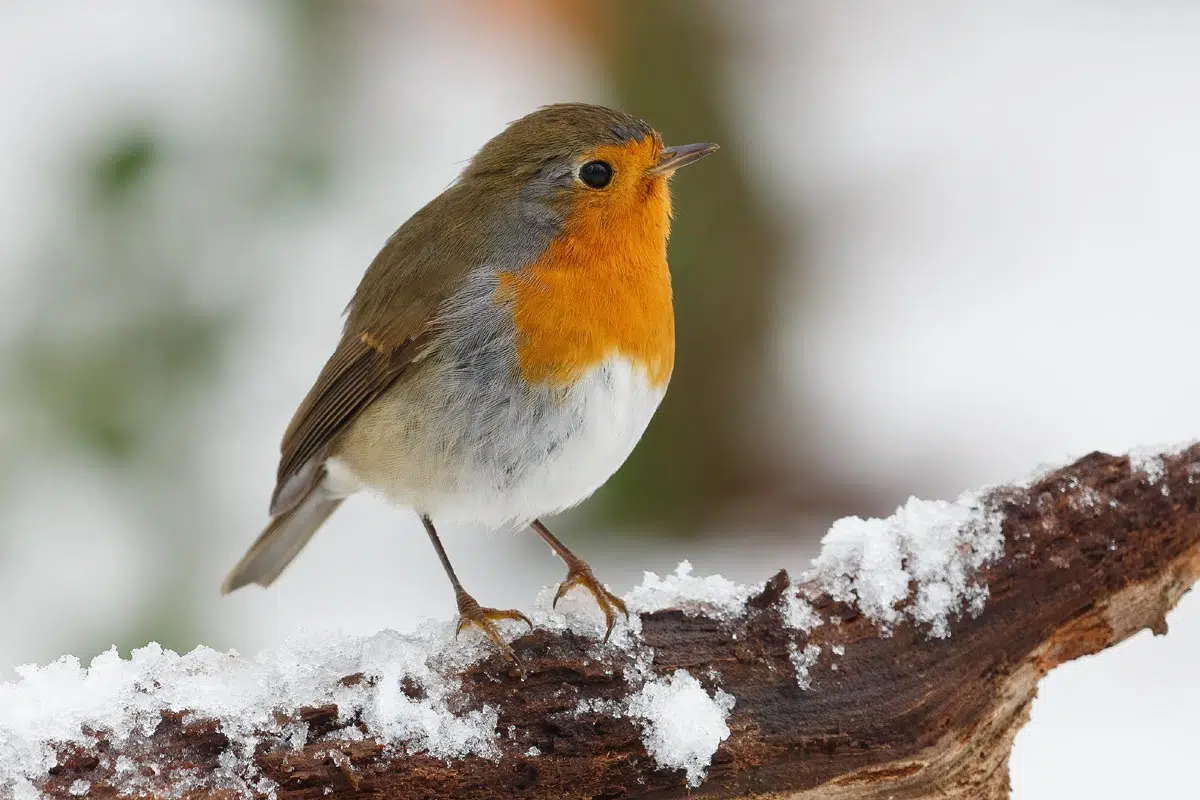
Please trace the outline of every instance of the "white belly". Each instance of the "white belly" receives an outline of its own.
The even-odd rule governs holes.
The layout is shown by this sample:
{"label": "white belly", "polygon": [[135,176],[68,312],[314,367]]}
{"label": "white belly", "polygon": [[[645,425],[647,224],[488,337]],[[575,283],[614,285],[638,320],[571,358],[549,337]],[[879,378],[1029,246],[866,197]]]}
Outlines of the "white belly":
{"label": "white belly", "polygon": [[644,370],[622,357],[611,357],[568,390],[499,391],[462,385],[445,397],[444,421],[426,418],[421,433],[395,443],[397,451],[386,476],[365,474],[334,458],[327,464],[331,479],[348,490],[361,487],[374,489],[393,501],[429,515],[436,521],[471,521],[493,526],[526,523],[536,517],[551,514],[579,503],[603,485],[630,455],[664,396],[665,387],[652,387]]}
{"label": "white belly", "polygon": [[[644,370],[623,358],[613,358],[583,379],[569,393],[560,412],[546,415],[546,431],[529,437],[533,449],[523,478],[476,507],[472,517],[498,523],[501,519],[524,522],[534,517],[563,510],[584,500],[604,484],[629,457],[663,398],[665,387],[651,388]],[[473,505],[470,498],[461,498],[465,507]]]}

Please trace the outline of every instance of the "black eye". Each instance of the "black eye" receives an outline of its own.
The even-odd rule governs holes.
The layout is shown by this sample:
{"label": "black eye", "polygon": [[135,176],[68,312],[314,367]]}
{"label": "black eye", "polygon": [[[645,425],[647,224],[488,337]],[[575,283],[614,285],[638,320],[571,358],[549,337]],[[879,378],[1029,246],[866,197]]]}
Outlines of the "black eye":
{"label": "black eye", "polygon": [[610,165],[603,161],[597,160],[586,163],[579,169],[579,177],[587,186],[597,189],[603,188],[609,184],[612,178],[612,169]]}

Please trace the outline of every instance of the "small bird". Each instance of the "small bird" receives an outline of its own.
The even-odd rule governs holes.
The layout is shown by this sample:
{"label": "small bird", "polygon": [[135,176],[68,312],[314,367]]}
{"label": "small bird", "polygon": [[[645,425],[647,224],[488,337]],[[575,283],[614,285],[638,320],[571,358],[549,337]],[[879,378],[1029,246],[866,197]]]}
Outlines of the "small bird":
{"label": "small bird", "polygon": [[485,144],[453,184],[399,227],[370,265],[348,306],[341,341],[296,412],[283,437],[270,523],[225,580],[224,594],[251,583],[269,586],[345,498],[367,489],[418,513],[456,594],[459,630],[478,627],[511,662],[517,658],[494,624],[501,620],[530,621],[519,611],[482,607],[462,586],[435,530],[434,521],[531,526],[568,567],[554,603],[574,586],[590,591],[606,619],[606,640],[625,604],[596,580],[591,569],[552,534],[539,519],[577,504],[601,487],[629,456],[665,395],[674,360],[674,321],[667,246],[671,217],[670,179],[675,171],[719,149],[710,143],[667,147],[648,123],[620,111],[589,104],[556,104],[527,114]]}

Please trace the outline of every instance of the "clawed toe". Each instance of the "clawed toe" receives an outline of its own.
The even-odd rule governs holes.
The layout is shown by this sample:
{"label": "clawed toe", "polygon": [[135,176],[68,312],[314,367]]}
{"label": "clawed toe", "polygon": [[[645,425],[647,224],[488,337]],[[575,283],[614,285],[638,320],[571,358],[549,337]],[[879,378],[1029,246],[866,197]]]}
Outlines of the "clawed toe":
{"label": "clawed toe", "polygon": [[553,607],[557,607],[557,602],[571,589],[577,586],[584,588],[591,594],[605,616],[606,624],[605,643],[610,637],[618,612],[629,618],[629,613],[623,601],[597,581],[588,565],[576,556],[558,540],[540,520],[535,519],[530,524],[535,531],[568,566],[567,578],[560,584],[553,601]]}
{"label": "clawed toe", "polygon": [[456,636],[468,627],[474,627],[482,631],[507,660],[515,664],[520,663],[511,647],[501,636],[495,623],[506,620],[524,622],[532,632],[533,624],[526,615],[514,609],[498,609],[482,607],[469,595],[462,593],[458,596],[459,618],[456,629]]}
{"label": "clawed toe", "polygon": [[606,631],[603,641],[609,640],[618,613],[623,614],[628,621],[629,613],[622,599],[611,592],[599,582],[586,564],[580,562],[570,566],[567,577],[559,586],[552,605],[556,607],[559,600],[573,588],[578,586],[587,590],[593,597],[606,618]]}

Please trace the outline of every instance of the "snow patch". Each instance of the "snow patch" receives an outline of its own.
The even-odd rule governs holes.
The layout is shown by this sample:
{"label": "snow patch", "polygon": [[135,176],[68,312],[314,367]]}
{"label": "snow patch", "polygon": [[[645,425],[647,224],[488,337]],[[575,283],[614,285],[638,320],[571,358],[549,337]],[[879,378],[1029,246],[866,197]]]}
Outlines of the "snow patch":
{"label": "snow patch", "polygon": [[[1137,447],[1126,453],[1129,459],[1131,472],[1136,473],[1142,473],[1150,484],[1159,483],[1165,476],[1165,469],[1164,458],[1179,455],[1198,444],[1200,439],[1181,443]],[[1189,477],[1193,474],[1198,465],[1193,464],[1188,467]]]}
{"label": "snow patch", "polygon": [[589,699],[585,698],[578,701],[574,710],[576,716],[584,714],[606,714],[615,718],[620,718],[625,712],[624,705],[616,700],[607,700],[599,698]]}
{"label": "snow patch", "polygon": [[719,689],[711,697],[695,677],[680,668],[669,677],[651,679],[629,700],[627,710],[629,715],[641,721],[643,729],[643,742],[648,752],[661,768],[685,770],[689,787],[699,786],[721,742],[729,737],[730,731],[726,721],[736,702],[734,697]]}
{"label": "snow patch", "polygon": [[802,598],[793,590],[789,589],[784,595],[782,602],[782,611],[784,626],[808,633],[823,623],[820,616],[808,601]]}
{"label": "snow patch", "polygon": [[1151,485],[1156,484],[1165,476],[1165,466],[1163,460],[1163,452],[1157,448],[1139,448],[1128,452],[1131,473],[1141,473]]}
{"label": "snow patch", "polygon": [[25,779],[19,779],[16,783],[12,785],[0,783],[0,788],[11,788],[13,800],[41,800],[42,796],[33,784],[29,781]]}
{"label": "snow patch", "polygon": [[[304,746],[307,728],[276,720],[275,712],[290,713],[301,707],[337,703],[343,721],[359,714],[372,736],[392,747],[446,759],[470,756],[495,757],[496,713],[491,707],[451,711],[449,700],[460,691],[455,674],[491,651],[482,641],[455,643],[453,626],[441,622],[410,636],[387,631],[366,638],[324,635],[320,639],[298,640],[252,659],[203,647],[182,656],[152,643],[123,660],[114,648],[94,658],[86,668],[74,657],[63,657],[43,667],[19,666],[17,680],[0,684],[0,787],[18,791],[45,776],[57,760],[50,742],[90,744],[95,740],[83,730],[105,731],[114,745],[155,732],[163,711],[189,712],[188,718],[216,719],[231,743],[219,766],[230,788],[259,788],[261,779],[252,757],[262,732],[288,740],[292,747]],[[138,765],[123,755],[114,764],[117,777],[138,778]],[[350,727],[333,737],[362,738],[357,728]],[[188,775],[172,776],[181,785],[188,781]],[[344,677],[358,674],[362,680],[343,682]]]}
{"label": "snow patch", "polygon": [[795,671],[798,685],[803,690],[808,690],[811,686],[810,670],[816,663],[821,651],[819,646],[812,644],[808,644],[801,650],[794,642],[789,644],[789,655]]}
{"label": "snow patch", "polygon": [[690,616],[702,615],[722,620],[734,619],[744,613],[747,600],[763,587],[747,586],[735,583],[719,575],[695,577],[691,574],[693,567],[686,559],[678,565],[673,573],[663,578],[650,571],[644,573],[642,584],[632,589],[624,598],[630,611],[638,613],[649,613],[670,609],[678,609]]}
{"label": "snow patch", "polygon": [[949,621],[967,611],[977,616],[987,598],[987,587],[975,581],[975,572],[1003,554],[1001,515],[984,507],[981,494],[968,491],[955,502],[925,501],[912,498],[887,519],[844,518],[835,522],[824,538],[810,578],[837,600],[855,604],[862,613],[886,629],[906,619],[929,626],[930,635],[940,638],[949,636]]}
{"label": "snow patch", "polygon": [[[1195,445],[1194,441],[1180,444],[1138,447],[1128,452],[1131,474],[1141,473],[1150,485],[1160,484],[1160,493],[1164,496],[1170,496],[1169,486],[1163,481],[1166,472],[1164,458],[1181,454],[1185,450]],[[1193,482],[1193,469],[1196,465],[1190,465],[1188,473],[1189,483]]]}

